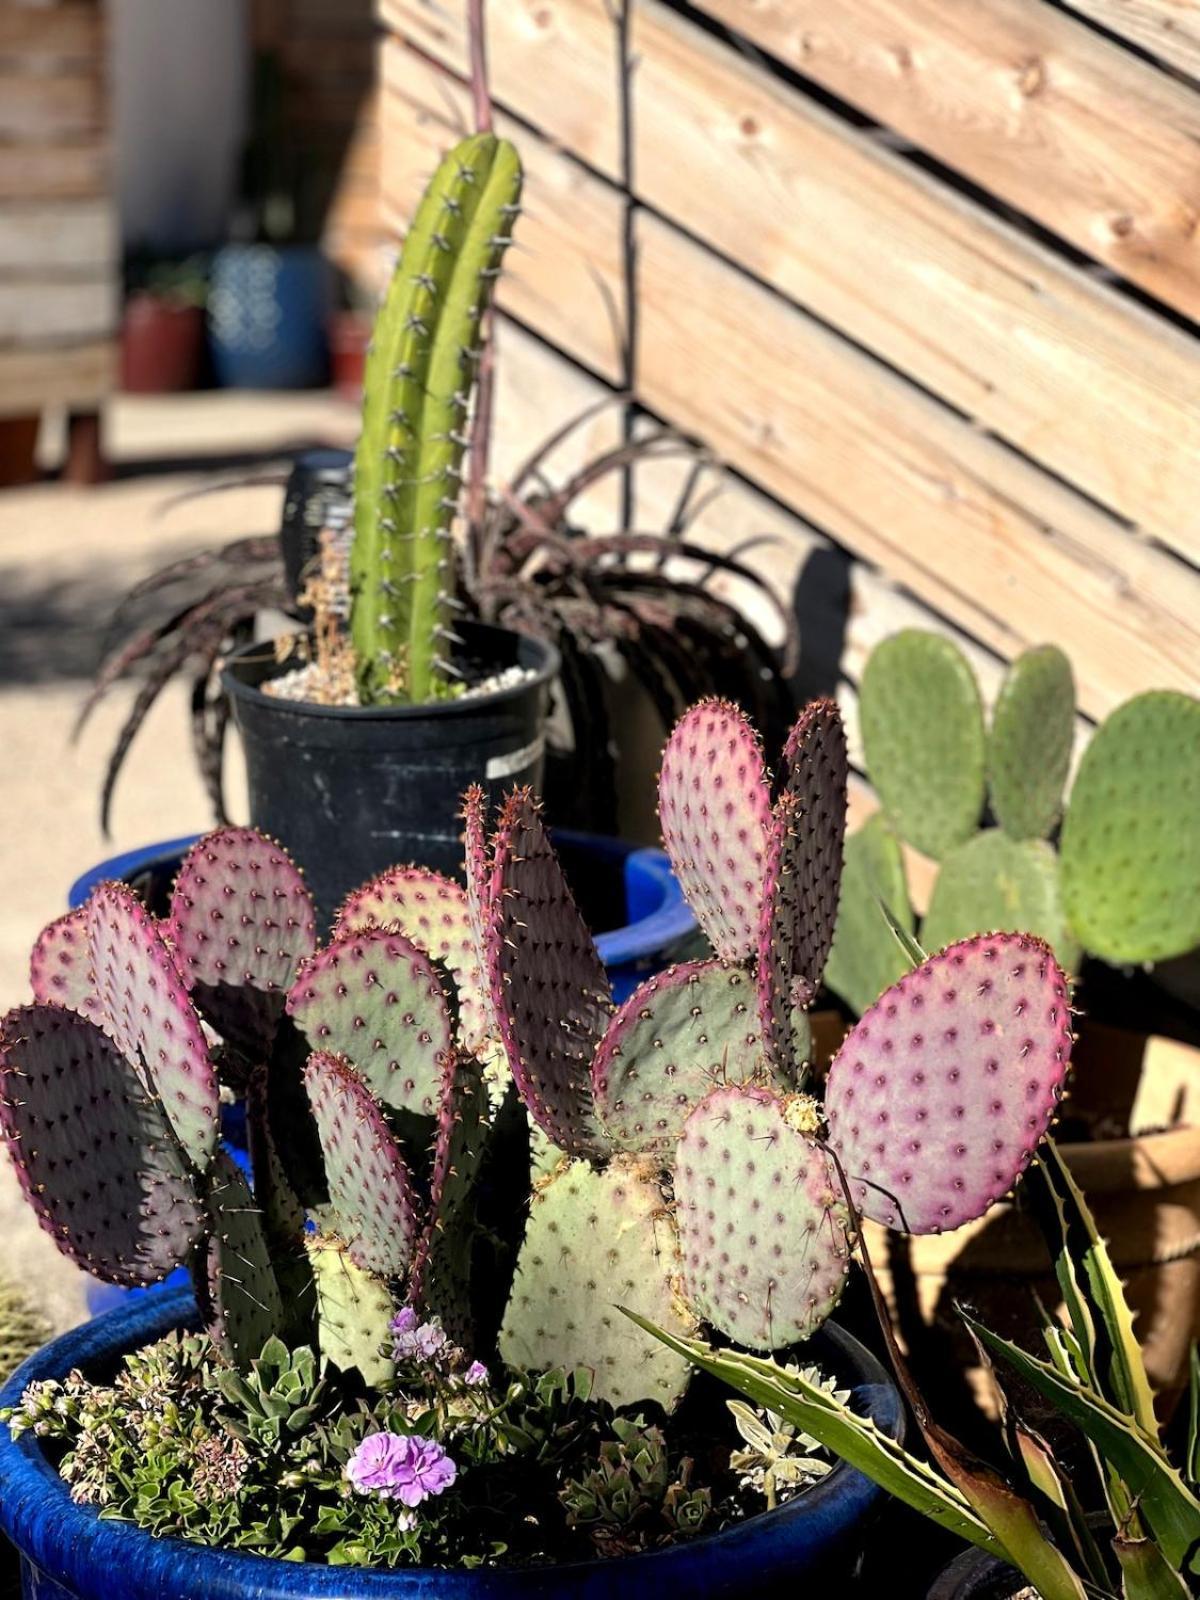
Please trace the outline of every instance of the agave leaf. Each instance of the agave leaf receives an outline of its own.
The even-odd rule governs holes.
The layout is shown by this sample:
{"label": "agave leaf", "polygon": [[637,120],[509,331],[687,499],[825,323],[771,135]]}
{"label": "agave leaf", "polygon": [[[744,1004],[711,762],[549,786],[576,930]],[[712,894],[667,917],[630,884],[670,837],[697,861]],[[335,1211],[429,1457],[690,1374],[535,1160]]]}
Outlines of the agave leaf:
{"label": "agave leaf", "polygon": [[622,1306],[625,1316],[703,1370],[808,1434],[906,1504],[962,1538],[1003,1559],[1011,1559],[1006,1548],[968,1504],[964,1496],[940,1474],[879,1430],[870,1419],[861,1417],[802,1374],[787,1372],[772,1362],[729,1349],[715,1350],[704,1342],[671,1334]]}
{"label": "agave leaf", "polygon": [[1184,1470],[1187,1477],[1194,1487],[1200,1488],[1200,1345],[1193,1344],[1190,1359],[1189,1417]]}
{"label": "agave leaf", "polygon": [[978,1337],[1085,1434],[1101,1456],[1120,1474],[1167,1559],[1178,1568],[1200,1573],[1200,1503],[1163,1452],[1157,1437],[1148,1436],[1135,1421],[1090,1388],[1064,1377],[1057,1369],[983,1327],[967,1313],[961,1313]]}
{"label": "agave leaf", "polygon": [[900,947],[905,957],[913,968],[920,966],[928,957],[927,953],[911,932],[907,930],[894,914],[889,906],[880,898],[877,902],[882,916]]}
{"label": "agave leaf", "polygon": [[1191,1592],[1181,1574],[1168,1563],[1159,1547],[1150,1539],[1119,1534],[1112,1542],[1121,1571],[1123,1600],[1186,1600]]}
{"label": "agave leaf", "polygon": [[1088,1204],[1052,1140],[1047,1140],[1042,1174],[1056,1214],[1059,1239],[1054,1249],[1056,1270],[1075,1334],[1087,1363],[1087,1380],[1089,1385],[1135,1419],[1144,1433],[1155,1439],[1159,1437],[1151,1390],[1129,1307],[1106,1245],[1099,1234]]}

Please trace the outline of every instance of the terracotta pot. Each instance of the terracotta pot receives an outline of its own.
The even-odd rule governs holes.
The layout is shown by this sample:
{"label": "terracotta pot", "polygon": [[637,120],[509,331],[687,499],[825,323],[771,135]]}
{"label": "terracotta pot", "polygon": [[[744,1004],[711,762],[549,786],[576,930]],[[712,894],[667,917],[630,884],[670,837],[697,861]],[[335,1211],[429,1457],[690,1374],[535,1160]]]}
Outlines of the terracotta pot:
{"label": "terracotta pot", "polygon": [[143,291],[132,294],[125,307],[121,331],[121,390],[131,393],[173,393],[196,389],[201,377],[205,337],[205,314],[202,308]]}
{"label": "terracotta pot", "polygon": [[[1126,1126],[1134,1135],[1059,1146],[1088,1200],[1126,1288],[1160,1411],[1167,1417],[1186,1387],[1190,1345],[1200,1334],[1200,1050],[1173,1040],[1085,1024],[1075,1051],[1074,1087],[1063,1116],[1086,1115],[1093,1126]],[[899,1332],[925,1385],[938,1388],[959,1370],[983,1409],[994,1413],[994,1394],[954,1308],[956,1302],[971,1305],[989,1328],[1038,1349],[1037,1295],[1050,1308],[1060,1300],[1044,1240],[1033,1218],[1018,1204],[1003,1204],[975,1223],[943,1235],[908,1238],[867,1223],[865,1239]]]}
{"label": "terracotta pot", "polygon": [[327,332],[330,360],[330,373],[332,384],[343,397],[354,402],[361,401],[364,378],[366,353],[370,342],[373,324],[371,318],[355,311],[340,311],[332,314],[327,321]]}

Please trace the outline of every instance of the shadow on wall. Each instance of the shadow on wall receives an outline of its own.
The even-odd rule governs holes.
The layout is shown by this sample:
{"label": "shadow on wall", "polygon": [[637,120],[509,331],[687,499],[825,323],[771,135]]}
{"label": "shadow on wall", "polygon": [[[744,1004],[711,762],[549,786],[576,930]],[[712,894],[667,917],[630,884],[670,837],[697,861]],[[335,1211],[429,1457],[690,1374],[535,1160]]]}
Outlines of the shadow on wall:
{"label": "shadow on wall", "polygon": [[792,596],[792,607],[799,633],[801,657],[792,683],[797,703],[802,704],[813,698],[836,695],[840,678],[840,664],[846,644],[851,602],[851,557],[844,551],[832,546],[818,546],[812,550],[800,570]]}

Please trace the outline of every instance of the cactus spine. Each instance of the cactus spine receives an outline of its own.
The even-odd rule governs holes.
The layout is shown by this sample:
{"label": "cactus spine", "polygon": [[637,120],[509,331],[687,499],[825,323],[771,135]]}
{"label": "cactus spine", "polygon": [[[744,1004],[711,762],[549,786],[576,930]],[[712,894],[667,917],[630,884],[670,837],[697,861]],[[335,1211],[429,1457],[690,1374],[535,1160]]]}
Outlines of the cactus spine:
{"label": "cactus spine", "polygon": [[514,147],[489,133],[465,139],[445,157],[424,196],[407,237],[375,329],[366,375],[363,422],[355,463],[355,527],[351,558],[351,627],[362,703],[426,702],[450,694],[455,674],[446,647],[453,643],[451,530],[458,503],[470,400],[480,353],[483,318],[518,209],[522,170]]}

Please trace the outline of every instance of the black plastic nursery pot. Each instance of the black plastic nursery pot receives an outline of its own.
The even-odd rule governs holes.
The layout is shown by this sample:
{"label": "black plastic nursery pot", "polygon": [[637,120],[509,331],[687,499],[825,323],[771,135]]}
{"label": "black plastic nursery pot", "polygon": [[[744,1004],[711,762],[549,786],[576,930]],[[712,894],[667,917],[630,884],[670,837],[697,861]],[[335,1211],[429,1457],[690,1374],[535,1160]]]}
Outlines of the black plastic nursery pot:
{"label": "black plastic nursery pot", "polygon": [[964,1552],[951,1562],[935,1581],[928,1593],[928,1600],[1014,1600],[1017,1596],[1029,1591],[1025,1581],[1015,1569],[997,1558],[979,1550],[971,1549]]}
{"label": "black plastic nursery pot", "polygon": [[[552,1600],[661,1600],[665,1594],[691,1600],[781,1600],[799,1593],[798,1584],[821,1582],[807,1593],[828,1595],[843,1589],[867,1535],[867,1521],[883,1501],[882,1491],[844,1463],[788,1504],[709,1536],[640,1555],[553,1567],[464,1571],[357,1569],[280,1561],[154,1537],[130,1524],[101,1520],[94,1508],[74,1504],[52,1461],[31,1433],[15,1442],[0,1428],[0,1533],[9,1537],[20,1556],[25,1600]],[[27,1383],[65,1376],[73,1367],[97,1377],[112,1373],[123,1355],[195,1319],[190,1291],[181,1290],[135,1299],[50,1343],[22,1366],[0,1392],[0,1407],[16,1404]],[[836,1325],[828,1324],[810,1343],[813,1356],[852,1388],[855,1404],[892,1438],[903,1435],[903,1413],[899,1395],[874,1357]]]}
{"label": "black plastic nursery pot", "polygon": [[479,681],[517,665],[532,674],[513,686],[422,706],[353,708],[324,706],[280,698],[264,692],[263,685],[289,668],[276,661],[269,645],[247,645],[230,658],[222,676],[245,747],[251,824],[278,839],[305,867],[322,925],[329,926],[345,894],[383,869],[399,863],[415,863],[457,876],[462,873],[461,795],[472,783],[480,783],[494,801],[514,786],[541,784],[549,687],[560,666],[554,647],[514,632],[477,623],[461,623],[458,630],[465,642],[458,659],[469,681]]}

